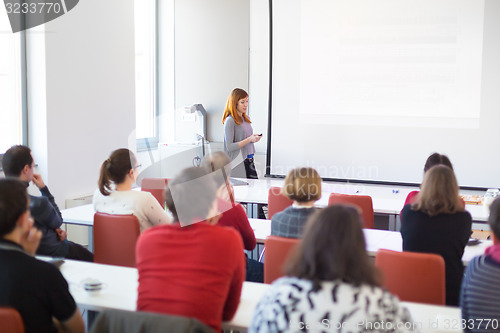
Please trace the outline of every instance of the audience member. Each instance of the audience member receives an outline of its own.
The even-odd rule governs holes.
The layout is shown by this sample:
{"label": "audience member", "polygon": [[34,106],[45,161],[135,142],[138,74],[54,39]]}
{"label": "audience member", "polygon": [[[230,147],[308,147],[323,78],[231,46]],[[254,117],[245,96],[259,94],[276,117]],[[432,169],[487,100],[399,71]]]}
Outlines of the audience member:
{"label": "audience member", "polygon": [[216,225],[219,215],[217,209],[216,186],[212,176],[201,168],[187,168],[168,183],[165,197],[167,206],[174,216],[174,224],[156,226],[145,231],[139,238],[136,249],[136,260],[139,278],[137,309],[141,311],[164,313],[196,318],[213,328],[217,332],[221,332],[221,322],[232,318],[238,306],[243,281],[245,277],[245,264],[241,237],[235,229]]}
{"label": "audience member", "polygon": [[459,195],[459,189],[455,175],[452,169],[444,165],[437,165],[428,170],[425,175],[420,191],[414,203],[405,205],[401,213],[401,233],[403,241],[403,250],[408,251],[439,254],[444,258],[446,269],[446,304],[457,306],[459,299],[459,293],[464,267],[462,261],[463,252],[471,234],[472,217],[465,209]]}
{"label": "audience member", "polygon": [[[229,178],[231,170],[231,161],[229,157],[226,153],[219,151],[204,157],[200,165],[203,169],[213,174],[216,183],[217,193],[218,211],[222,214],[217,225],[232,227],[238,231],[242,237],[245,249],[250,251],[254,249],[256,245],[256,240],[254,232],[249,223],[247,215],[242,206],[234,201],[234,193]],[[259,282],[263,282],[263,264],[255,260],[249,258],[245,255],[246,261],[246,281]]]}
{"label": "audience member", "polygon": [[34,219],[36,228],[42,231],[43,236],[37,251],[38,254],[93,262],[93,254],[81,245],[68,241],[66,232],[60,228],[63,222],[61,213],[52,195],[42,179],[41,175],[34,173],[34,161],[29,147],[18,145],[10,148],[3,156],[2,164],[4,172],[7,177],[14,177],[25,183],[27,188],[31,180],[37,186],[43,196],[39,197],[30,195],[30,207],[31,215]]}
{"label": "audience member", "polygon": [[284,185],[281,191],[284,195],[293,201],[292,206],[288,207],[283,211],[275,214],[272,218],[271,223],[271,235],[292,238],[300,238],[302,234],[305,224],[308,218],[315,210],[314,203],[321,198],[321,179],[318,173],[315,169],[308,167],[292,169],[285,178]]}
{"label": "audience member", "polygon": [[488,221],[492,234],[494,244],[486,249],[485,254],[474,258],[467,266],[461,289],[460,305],[462,310],[462,317],[468,324],[465,330],[467,332],[498,332],[500,319],[500,290],[498,287],[500,279],[500,197],[490,205],[490,215]]}
{"label": "audience member", "polygon": [[[445,155],[437,153],[433,153],[428,157],[424,166],[424,174],[432,167],[436,165],[442,164],[447,166],[453,170],[453,167],[449,158]],[[413,203],[416,199],[417,194],[418,195],[419,191],[411,191],[408,195],[405,201],[404,205]]]}
{"label": "audience member", "polygon": [[34,221],[30,216],[29,201],[25,184],[17,179],[0,179],[0,301],[0,305],[15,308],[21,315],[26,333],[51,332],[58,330],[62,332],[84,332],[85,330],[82,317],[68,289],[68,284],[57,268],[51,264],[33,258],[42,236],[42,232],[33,227]]}
{"label": "audience member", "polygon": [[401,307],[397,298],[381,287],[381,274],[373,265],[367,253],[360,214],[358,210],[352,206],[334,205],[315,212],[308,221],[299,247],[285,265],[286,276],[276,280],[258,304],[254,313],[249,332],[297,332],[301,331],[314,332],[363,332],[372,331],[383,332],[406,331],[395,327],[415,327],[407,310]]}
{"label": "audience member", "polygon": [[127,149],[117,149],[111,153],[110,157],[102,163],[98,183],[98,188],[94,195],[93,202],[95,211],[103,213],[122,215],[133,214],[138,218],[141,232],[152,226],[164,223],[171,223],[171,219],[164,209],[158,202],[151,193],[147,192],[131,190],[138,174],[136,170],[140,167],[137,163],[137,160],[133,152]]}

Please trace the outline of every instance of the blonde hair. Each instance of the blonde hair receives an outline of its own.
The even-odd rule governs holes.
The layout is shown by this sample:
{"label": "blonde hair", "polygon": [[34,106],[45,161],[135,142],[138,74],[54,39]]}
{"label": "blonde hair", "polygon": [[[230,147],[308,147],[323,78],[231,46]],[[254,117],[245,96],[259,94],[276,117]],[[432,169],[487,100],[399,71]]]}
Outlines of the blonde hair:
{"label": "blonde hair", "polygon": [[453,170],[447,166],[443,165],[437,165],[430,168],[425,174],[421,189],[421,190],[417,196],[416,202],[412,204],[411,208],[414,210],[419,210],[431,216],[434,216],[442,213],[447,214],[453,214],[460,211],[464,211],[463,204],[459,197],[459,187]]}
{"label": "blonde hair", "polygon": [[[230,116],[232,117],[237,125],[240,125],[242,121],[242,117],[240,117],[237,111],[237,104],[240,100],[248,97],[248,93],[244,90],[239,88],[235,88],[230,94],[227,101],[223,116],[222,123],[224,124],[227,117]],[[251,123],[251,122],[247,115],[243,113],[243,118],[247,123]]]}
{"label": "blonde hair", "polygon": [[288,174],[285,179],[284,185],[281,191],[285,196],[294,201],[301,202],[315,201],[321,199],[321,178],[315,169],[308,167],[292,169]]}

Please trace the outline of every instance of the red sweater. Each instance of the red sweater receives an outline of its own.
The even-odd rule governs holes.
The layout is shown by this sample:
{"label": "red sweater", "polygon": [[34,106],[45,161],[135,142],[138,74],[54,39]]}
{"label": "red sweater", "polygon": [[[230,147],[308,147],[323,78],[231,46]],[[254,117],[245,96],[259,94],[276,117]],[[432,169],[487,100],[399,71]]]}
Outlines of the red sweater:
{"label": "red sweater", "polygon": [[243,282],[245,278],[245,259],[241,254],[243,250],[241,238],[235,230],[230,228],[209,225],[203,221],[186,227],[181,227],[178,223],[171,225],[160,225],[144,231],[139,237],[136,248],[136,263],[139,275],[137,310],[178,315],[196,318],[210,326],[217,332],[221,332],[221,322],[232,319],[238,307]]}
{"label": "red sweater", "polygon": [[244,246],[245,249],[250,251],[254,249],[256,245],[256,240],[254,232],[249,223],[247,215],[245,211],[241,205],[236,203],[234,206],[229,202],[225,200],[218,198],[218,210],[222,213],[222,217],[218,220],[218,225],[223,226],[231,227],[237,230],[240,234],[243,240]]}

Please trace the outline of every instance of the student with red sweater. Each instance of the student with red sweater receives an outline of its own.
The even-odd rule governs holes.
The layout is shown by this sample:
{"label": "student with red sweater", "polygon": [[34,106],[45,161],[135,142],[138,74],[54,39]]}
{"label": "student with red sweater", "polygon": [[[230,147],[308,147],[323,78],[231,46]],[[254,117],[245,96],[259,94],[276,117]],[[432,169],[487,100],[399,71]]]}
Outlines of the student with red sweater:
{"label": "student with red sweater", "polygon": [[[249,223],[247,215],[242,206],[234,201],[234,195],[232,186],[229,179],[231,168],[231,161],[229,157],[226,153],[220,151],[209,155],[205,156],[200,165],[206,171],[212,173],[217,186],[218,210],[221,214],[218,225],[231,227],[237,230],[242,237],[245,249],[250,251],[254,249],[256,245],[256,240],[254,232]],[[263,282],[263,264],[255,260],[248,258],[245,254],[246,264],[246,281],[257,282]]]}
{"label": "student with red sweater", "polygon": [[216,331],[221,331],[221,321],[231,320],[237,310],[243,281],[245,276],[245,264],[241,237],[234,229],[216,225],[218,220],[216,193],[216,187],[213,177],[200,168],[188,168],[183,171],[168,184],[165,195],[167,206],[174,216],[174,225],[158,225],[143,232],[139,238],[136,248],[136,260],[139,278],[137,310],[151,312],[171,314],[195,318],[210,326]]}

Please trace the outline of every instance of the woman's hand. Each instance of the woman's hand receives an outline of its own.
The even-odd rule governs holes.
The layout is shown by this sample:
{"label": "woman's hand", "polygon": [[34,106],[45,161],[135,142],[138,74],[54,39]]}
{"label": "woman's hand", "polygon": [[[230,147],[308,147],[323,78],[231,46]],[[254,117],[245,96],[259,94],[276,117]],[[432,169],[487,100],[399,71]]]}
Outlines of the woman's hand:
{"label": "woman's hand", "polygon": [[253,134],[248,138],[250,138],[250,142],[255,143],[259,141],[261,141],[259,140],[263,137],[261,135],[257,134]]}

